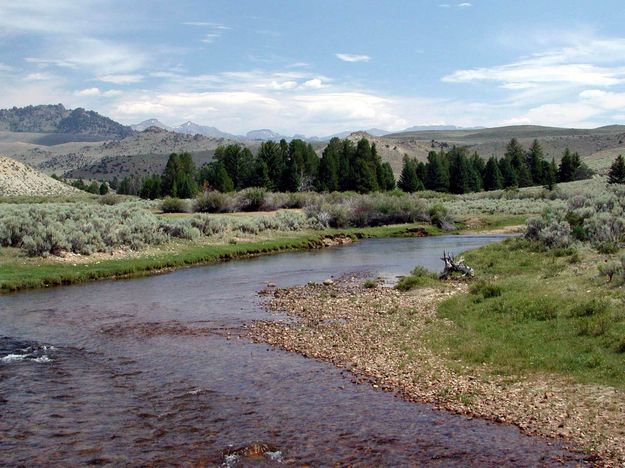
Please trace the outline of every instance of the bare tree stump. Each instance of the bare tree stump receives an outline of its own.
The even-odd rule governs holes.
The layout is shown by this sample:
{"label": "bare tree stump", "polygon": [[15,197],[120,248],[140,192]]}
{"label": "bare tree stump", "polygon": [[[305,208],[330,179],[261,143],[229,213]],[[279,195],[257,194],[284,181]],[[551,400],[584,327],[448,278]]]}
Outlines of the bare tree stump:
{"label": "bare tree stump", "polygon": [[439,279],[447,279],[454,273],[461,273],[463,277],[474,277],[474,269],[466,265],[463,258],[456,260],[454,258],[450,253],[443,252],[443,256],[441,259],[445,264],[443,272],[439,275]]}

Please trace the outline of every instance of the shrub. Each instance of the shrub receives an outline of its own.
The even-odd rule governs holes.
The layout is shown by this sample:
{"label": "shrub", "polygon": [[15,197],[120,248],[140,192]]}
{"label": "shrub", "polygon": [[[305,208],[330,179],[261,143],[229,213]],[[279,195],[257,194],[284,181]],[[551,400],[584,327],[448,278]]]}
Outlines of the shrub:
{"label": "shrub", "polygon": [[163,199],[161,205],[161,209],[163,213],[183,213],[188,212],[188,206],[186,201],[178,198],[167,197]]}
{"label": "shrub", "polygon": [[614,275],[622,274],[624,270],[624,265],[614,261],[606,261],[606,262],[598,265],[598,268],[600,276],[608,276],[608,282],[612,281]]}
{"label": "shrub", "polygon": [[411,273],[411,274],[400,279],[395,288],[401,291],[408,291],[415,288],[436,285],[438,277],[436,273],[431,272],[423,267],[417,266]]}
{"label": "shrub", "polygon": [[376,288],[377,286],[377,281],[371,279],[367,279],[363,284],[363,287],[369,289]]}
{"label": "shrub", "polygon": [[244,190],[239,193],[237,199],[237,211],[260,211],[264,204],[266,192],[266,189],[262,188],[252,187]]}
{"label": "shrub", "polygon": [[455,227],[452,219],[449,217],[447,209],[441,204],[435,204],[430,208],[429,213],[430,219],[432,224],[444,230],[453,230]]}
{"label": "shrub", "polygon": [[227,196],[221,192],[215,191],[208,191],[202,193],[196,198],[193,211],[207,213],[218,213],[227,211],[228,205]]}
{"label": "shrub", "polygon": [[483,297],[485,299],[501,296],[502,292],[501,286],[497,285],[484,281],[479,281],[470,288],[470,293],[476,295]]}
{"label": "shrub", "polygon": [[568,314],[573,317],[586,317],[595,315],[603,313],[607,311],[609,307],[609,305],[606,301],[594,299],[592,299],[572,306]]}

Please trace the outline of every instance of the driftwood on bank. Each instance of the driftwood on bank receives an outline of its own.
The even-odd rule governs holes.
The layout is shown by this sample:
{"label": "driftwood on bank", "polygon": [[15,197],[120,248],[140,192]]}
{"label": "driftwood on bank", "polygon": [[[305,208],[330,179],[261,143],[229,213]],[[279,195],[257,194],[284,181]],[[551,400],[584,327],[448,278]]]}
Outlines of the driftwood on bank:
{"label": "driftwood on bank", "polygon": [[474,270],[470,267],[465,264],[463,257],[457,260],[455,260],[454,256],[444,251],[441,259],[445,264],[443,272],[439,275],[439,279],[447,279],[454,273],[461,273],[463,277],[474,277]]}

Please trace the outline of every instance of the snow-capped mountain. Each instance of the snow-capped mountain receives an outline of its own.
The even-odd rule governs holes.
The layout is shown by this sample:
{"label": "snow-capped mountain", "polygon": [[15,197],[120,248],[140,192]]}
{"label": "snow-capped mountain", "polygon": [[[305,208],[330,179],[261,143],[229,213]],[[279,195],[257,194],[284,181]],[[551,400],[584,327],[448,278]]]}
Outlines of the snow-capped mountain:
{"label": "snow-capped mountain", "polygon": [[156,127],[170,131],[173,131],[173,128],[166,125],[159,121],[158,119],[153,118],[144,121],[140,123],[130,126],[133,130],[141,132],[150,127]]}

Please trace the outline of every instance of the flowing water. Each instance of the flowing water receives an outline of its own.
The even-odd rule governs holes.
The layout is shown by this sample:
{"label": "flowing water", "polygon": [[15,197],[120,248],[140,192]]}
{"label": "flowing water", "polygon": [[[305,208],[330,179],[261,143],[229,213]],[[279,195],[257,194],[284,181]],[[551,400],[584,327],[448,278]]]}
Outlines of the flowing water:
{"label": "flowing water", "polygon": [[581,457],[543,439],[524,436],[516,428],[457,416],[419,404],[405,402],[398,397],[352,381],[349,374],[330,365],[236,338],[242,324],[272,317],[261,307],[257,293],[269,280],[281,287],[315,281],[349,272],[370,272],[390,280],[419,264],[439,270],[442,249],[458,252],[496,240],[488,237],[451,236],[430,238],[364,240],[352,246],[264,257],[178,271],[154,277],[94,283],[0,296],[0,464],[14,466],[63,465],[100,465],[270,466],[283,464],[338,465],[546,465],[579,462]]}

